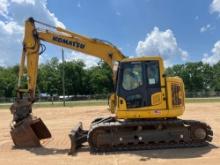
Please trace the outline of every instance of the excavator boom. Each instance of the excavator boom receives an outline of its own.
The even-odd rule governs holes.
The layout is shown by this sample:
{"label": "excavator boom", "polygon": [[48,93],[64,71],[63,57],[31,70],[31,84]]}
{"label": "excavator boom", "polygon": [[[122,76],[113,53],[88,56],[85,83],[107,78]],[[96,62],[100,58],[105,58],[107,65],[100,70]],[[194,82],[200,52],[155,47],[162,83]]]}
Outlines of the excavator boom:
{"label": "excavator boom", "polygon": [[[49,43],[76,51],[80,52],[85,53],[92,56],[97,57],[105,61],[113,69],[114,63],[118,62],[125,58],[125,57],[120,51],[117,47],[110,43],[99,39],[93,39],[80,35],[58,27],[54,27],[46,24],[39,21],[35,21],[32,17],[25,21],[25,33],[23,43],[23,50],[21,58],[19,73],[18,90],[22,92],[26,92],[28,91],[33,98],[35,94],[37,75],[39,55],[46,49],[40,41],[44,41]],[[27,62],[28,89],[21,89],[21,79],[24,74],[25,66],[26,60]],[[44,28],[35,26],[39,24],[41,26],[46,27]]]}

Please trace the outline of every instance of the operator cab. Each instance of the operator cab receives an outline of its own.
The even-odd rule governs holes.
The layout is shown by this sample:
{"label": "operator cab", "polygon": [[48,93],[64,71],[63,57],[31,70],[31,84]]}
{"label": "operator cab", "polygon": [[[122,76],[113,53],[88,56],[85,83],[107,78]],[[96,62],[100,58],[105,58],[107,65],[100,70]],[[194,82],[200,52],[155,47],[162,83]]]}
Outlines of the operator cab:
{"label": "operator cab", "polygon": [[141,107],[152,106],[151,96],[156,93],[161,92],[161,79],[162,77],[160,69],[163,70],[163,66],[162,59],[159,57],[143,57],[141,58],[137,58],[134,60],[133,58],[131,62],[128,58],[124,60],[120,63],[118,74],[118,82],[116,90],[117,95],[122,98],[126,101],[127,108],[137,108]]}

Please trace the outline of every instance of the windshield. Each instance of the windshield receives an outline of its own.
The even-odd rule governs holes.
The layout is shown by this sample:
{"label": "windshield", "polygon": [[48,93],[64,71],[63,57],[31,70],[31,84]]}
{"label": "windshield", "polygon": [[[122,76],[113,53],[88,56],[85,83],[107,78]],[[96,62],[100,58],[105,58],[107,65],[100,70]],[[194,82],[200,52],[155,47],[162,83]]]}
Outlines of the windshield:
{"label": "windshield", "polygon": [[140,62],[136,62],[138,63],[132,63],[126,66],[123,71],[123,76],[122,87],[126,90],[132,90],[137,88],[143,85],[143,84],[142,67]]}

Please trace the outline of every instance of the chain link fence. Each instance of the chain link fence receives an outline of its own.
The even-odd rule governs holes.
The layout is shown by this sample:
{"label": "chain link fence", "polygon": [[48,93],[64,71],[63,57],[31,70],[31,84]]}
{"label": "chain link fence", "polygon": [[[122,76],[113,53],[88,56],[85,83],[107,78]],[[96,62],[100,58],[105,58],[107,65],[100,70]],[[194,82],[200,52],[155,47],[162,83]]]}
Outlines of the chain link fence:
{"label": "chain link fence", "polygon": [[[111,94],[96,94],[94,95],[74,95],[64,96],[66,97],[56,95],[54,96],[43,96],[37,97],[37,101],[40,102],[60,102],[64,100],[65,97],[65,101],[73,101],[94,100],[98,100],[105,99],[107,100],[110,95]],[[5,97],[0,97],[0,103],[10,103],[14,102],[16,98],[14,97],[9,98]]]}
{"label": "chain link fence", "polygon": [[[76,95],[64,96],[66,97],[56,95],[54,96],[42,96],[37,98],[38,102],[60,102],[64,100],[65,97],[65,101],[75,101],[92,100],[98,100],[105,99],[107,100],[110,95],[111,94],[97,94],[95,95]],[[191,92],[187,92],[186,90],[186,98],[205,98],[216,97],[220,97],[220,91],[207,91]],[[0,103],[11,103],[15,101],[15,97],[8,98],[6,97],[0,97]]]}
{"label": "chain link fence", "polygon": [[205,91],[191,92],[186,91],[186,98],[203,98],[216,97],[220,97],[220,91]]}

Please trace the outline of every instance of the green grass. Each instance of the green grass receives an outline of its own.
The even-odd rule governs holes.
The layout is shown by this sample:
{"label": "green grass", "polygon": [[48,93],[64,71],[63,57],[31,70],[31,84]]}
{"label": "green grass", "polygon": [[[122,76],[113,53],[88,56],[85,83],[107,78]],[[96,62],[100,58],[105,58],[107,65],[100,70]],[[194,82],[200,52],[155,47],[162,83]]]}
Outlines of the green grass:
{"label": "green grass", "polygon": [[[101,100],[89,100],[73,101],[66,101],[66,104],[65,102],[66,107],[82,106],[92,106],[103,105],[107,105],[107,100],[103,100],[105,99]],[[55,103],[47,102],[41,102],[34,104],[34,107],[63,107],[63,102],[53,102]]]}
{"label": "green grass", "polygon": [[186,98],[186,103],[209,103],[216,102],[220,102],[220,97],[214,97],[212,98]]}
{"label": "green grass", "polygon": [[9,109],[10,105],[1,105],[0,103],[0,109]]}
{"label": "green grass", "polygon": [[[66,107],[83,106],[94,106],[103,105],[107,105],[107,100],[105,99],[101,99],[99,100],[89,100],[73,101],[66,101]],[[63,102],[36,102],[33,107],[63,107]],[[0,109],[8,109],[12,103],[0,103]]]}
{"label": "green grass", "polygon": [[[74,101],[66,101],[66,107],[84,106],[94,106],[103,105],[107,105],[107,99],[102,99],[98,100],[92,100]],[[210,103],[216,102],[220,102],[220,97],[216,97],[214,98],[186,98],[186,103],[205,103],[212,102]],[[36,102],[34,105],[34,107],[63,107],[63,102],[53,102],[55,103],[49,102]],[[11,103],[0,103],[0,109],[8,109],[10,107]]]}

